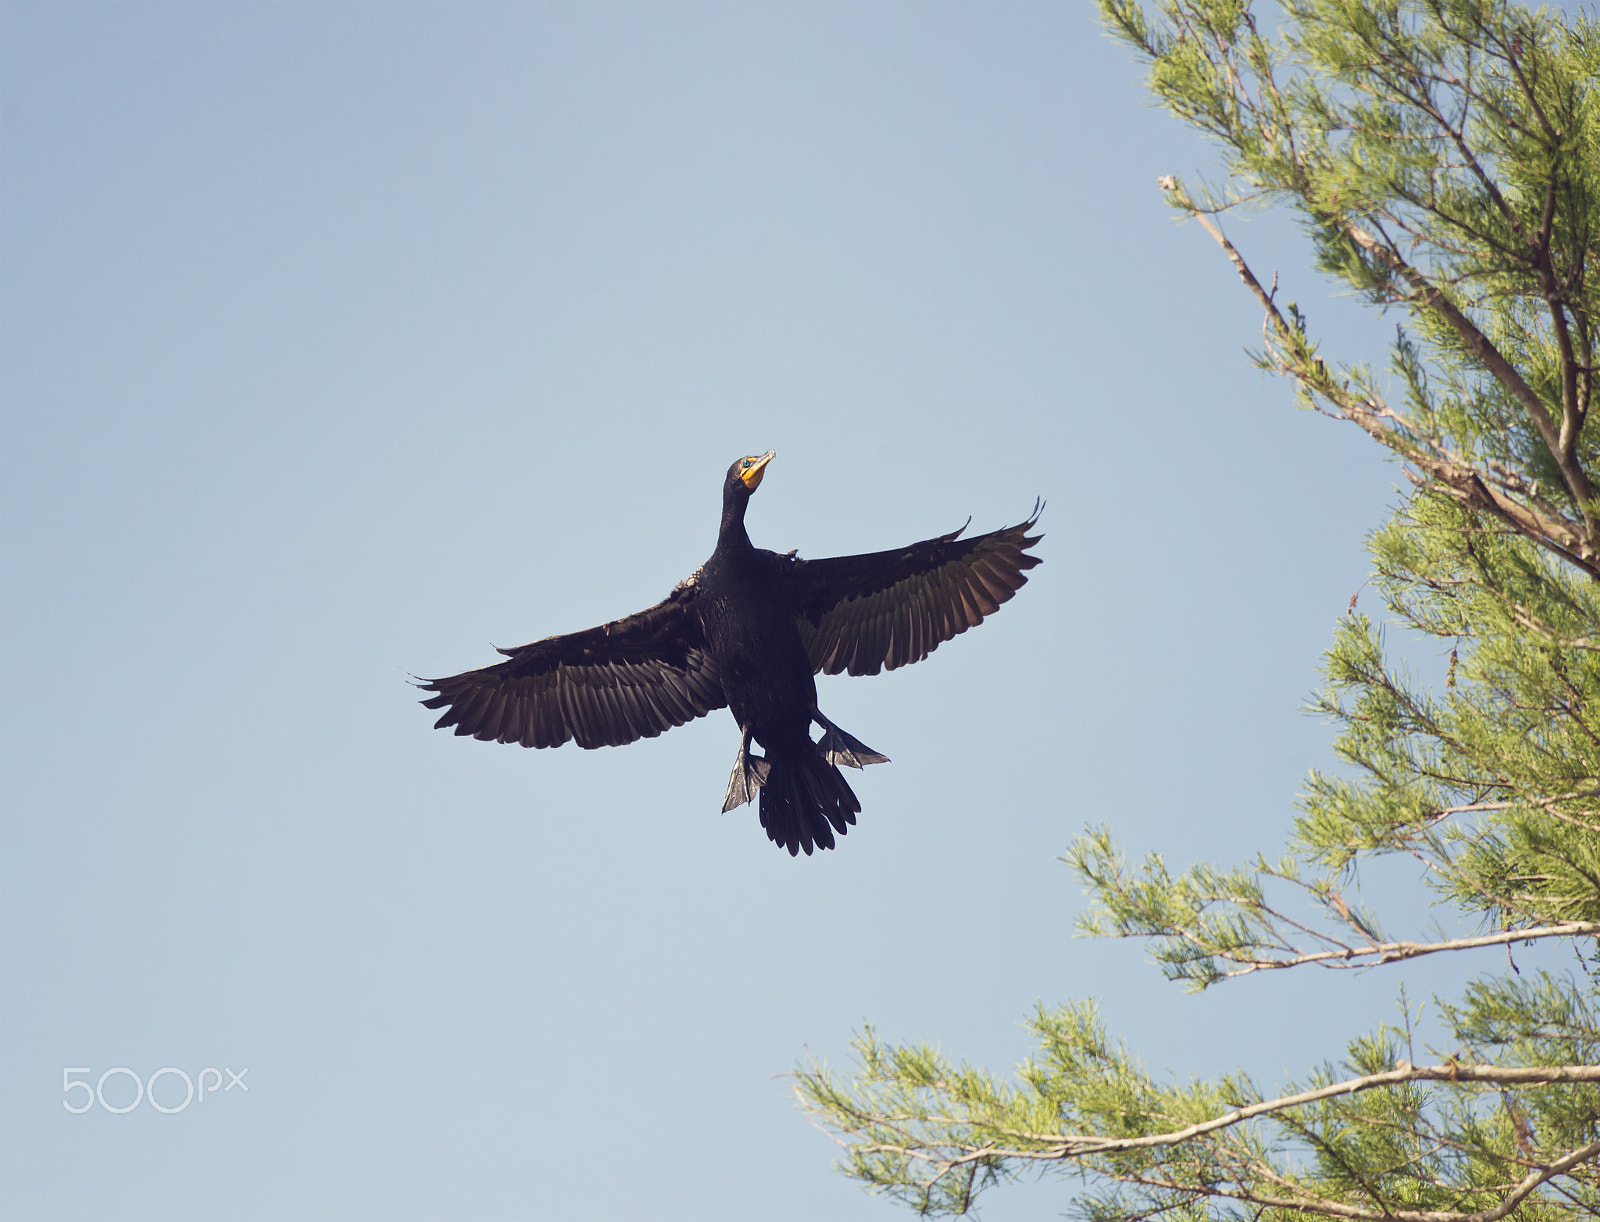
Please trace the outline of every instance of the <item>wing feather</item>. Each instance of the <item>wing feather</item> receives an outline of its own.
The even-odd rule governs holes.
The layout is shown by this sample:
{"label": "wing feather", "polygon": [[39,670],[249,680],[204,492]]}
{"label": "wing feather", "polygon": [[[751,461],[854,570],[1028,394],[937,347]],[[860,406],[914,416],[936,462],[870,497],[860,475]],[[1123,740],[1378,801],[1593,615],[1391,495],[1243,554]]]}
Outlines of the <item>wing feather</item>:
{"label": "wing feather", "polygon": [[692,582],[681,585],[664,602],[637,614],[594,628],[504,650],[507,661],[418,685],[434,695],[422,702],[426,708],[443,710],[435,728],[453,728],[456,734],[538,748],[556,747],[574,739],[584,749],[623,744],[660,733],[726,705],[721,680],[692,606],[696,589]]}
{"label": "wing feather", "polygon": [[963,540],[960,530],[900,549],[869,554],[795,562],[790,570],[791,594],[801,635],[814,669],[826,673],[874,674],[921,660],[941,644],[992,616],[1027,580],[1026,571],[1042,561],[1028,552],[1043,536],[1027,534],[1037,523],[1042,504],[1037,504],[1031,517],[1016,526]]}

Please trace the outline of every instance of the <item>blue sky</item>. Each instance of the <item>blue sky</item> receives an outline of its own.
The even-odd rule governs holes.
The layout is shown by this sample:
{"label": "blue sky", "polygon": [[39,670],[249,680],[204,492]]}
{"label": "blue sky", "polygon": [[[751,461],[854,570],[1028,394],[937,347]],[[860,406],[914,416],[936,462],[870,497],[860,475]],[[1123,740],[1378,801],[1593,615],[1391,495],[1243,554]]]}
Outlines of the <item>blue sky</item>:
{"label": "blue sky", "polygon": [[[831,1170],[832,1145],[795,1110],[784,1073],[811,1053],[841,1067],[862,1022],[1005,1069],[1029,1051],[1019,1020],[1035,1005],[1092,996],[1152,1070],[1207,1074],[1243,1066],[1268,1083],[1340,1052],[1347,1036],[1390,1017],[1398,975],[1251,980],[1195,998],[1163,982],[1138,946],[1073,938],[1079,888],[1055,858],[1085,825],[1110,821],[1131,852],[1230,862],[1282,846],[1306,769],[1330,764],[1329,729],[1298,713],[1336,619],[1368,572],[1360,539],[1384,517],[1400,472],[1351,429],[1293,411],[1288,390],[1247,365],[1259,316],[1209,238],[1173,223],[1155,178],[1207,166],[1206,145],[1147,102],[1136,67],[1081,4],[351,4],[11,4],[0,7],[0,344],[5,776],[0,1017],[0,1210],[9,1218],[888,1218],[901,1213]],[[767,843],[751,809],[717,814],[738,734],[725,712],[624,750],[531,752],[436,734],[406,680],[490,663],[491,648],[596,624],[654,603],[710,552],[727,462],[772,446],[778,454],[748,516],[756,544],[820,557],[1018,522],[1042,494],[1045,563],[1002,613],[917,666],[875,678],[821,680],[823,711],[895,761],[851,778],[865,811],[837,852],[793,860]],[[1337,353],[1377,360],[1394,321],[1366,317],[1312,274],[1293,224],[1267,216],[1231,229],[1260,272],[1276,270]],[[248,1077],[180,1112],[64,1110],[63,1069],[248,1069]],[[991,1218],[1059,1217],[1070,1182],[994,1197]]]}

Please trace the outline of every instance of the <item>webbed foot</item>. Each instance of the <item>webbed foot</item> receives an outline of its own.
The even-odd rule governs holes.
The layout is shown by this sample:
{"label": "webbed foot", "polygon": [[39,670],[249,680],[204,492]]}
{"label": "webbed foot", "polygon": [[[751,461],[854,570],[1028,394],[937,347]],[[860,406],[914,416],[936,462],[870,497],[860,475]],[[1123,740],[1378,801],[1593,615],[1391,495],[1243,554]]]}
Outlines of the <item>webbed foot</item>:
{"label": "webbed foot", "polygon": [[754,800],[760,787],[765,784],[770,773],[770,764],[768,759],[750,756],[751,731],[745,730],[721,810],[725,813]]}
{"label": "webbed foot", "polygon": [[824,727],[824,735],[817,745],[824,758],[831,764],[848,766],[860,769],[869,764],[890,762],[888,757],[875,751],[830,721],[814,708],[811,713],[811,718]]}

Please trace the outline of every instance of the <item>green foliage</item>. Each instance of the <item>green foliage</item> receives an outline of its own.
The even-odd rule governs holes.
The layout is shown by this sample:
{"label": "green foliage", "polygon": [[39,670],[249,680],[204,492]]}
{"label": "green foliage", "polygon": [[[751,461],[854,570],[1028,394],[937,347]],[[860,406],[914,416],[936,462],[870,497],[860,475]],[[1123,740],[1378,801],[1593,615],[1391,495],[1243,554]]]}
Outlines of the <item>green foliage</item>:
{"label": "green foliage", "polygon": [[[1558,1219],[1600,1215],[1600,956],[1600,501],[1593,484],[1600,439],[1591,424],[1600,302],[1600,27],[1492,0],[1288,0],[1270,31],[1243,0],[1101,0],[1104,22],[1148,63],[1150,88],[1168,108],[1217,140],[1226,181],[1218,190],[1162,180],[1171,202],[1218,240],[1267,316],[1259,364],[1292,378],[1301,405],[1355,424],[1404,460],[1413,494],[1370,543],[1386,619],[1448,659],[1439,680],[1413,676],[1385,647],[1385,630],[1355,609],[1338,624],[1314,710],[1336,724],[1339,773],[1311,773],[1287,851],[1278,860],[1173,871],[1155,854],[1133,869],[1107,829],[1088,831],[1063,858],[1094,897],[1079,925],[1092,935],[1148,938],[1167,976],[1200,990],[1255,971],[1367,967],[1498,944],[1557,938],[1577,951],[1571,975],[1465,979],[1458,998],[1434,1004],[1450,1040],[1448,1053],[1416,1049],[1413,1012],[1351,1040],[1343,1065],[1322,1065],[1270,1096],[1244,1076],[1170,1084],[1155,1081],[1103,1027],[1091,1002],[1038,1011],[1030,1023],[1040,1051],[1006,1082],[924,1047],[884,1046],[869,1029],[856,1045],[861,1070],[847,1084],[819,1065],[796,1074],[800,1099],[846,1146],[845,1171],[925,1212],[964,1213],[980,1191],[1030,1171],[1057,1170],[1080,1178],[1073,1209],[1084,1218]],[[1213,217],[1242,205],[1290,205],[1304,221],[1318,269],[1402,317],[1383,377],[1361,364],[1330,368],[1299,311],[1262,285]],[[1422,863],[1432,898],[1459,932],[1395,941],[1345,894],[1361,861],[1398,853]]]}
{"label": "green foliage", "polygon": [[1457,664],[1443,692],[1427,693],[1385,660],[1380,633],[1364,618],[1350,617],[1341,625],[1325,665],[1329,687],[1316,706],[1343,725],[1336,750],[1361,776],[1357,782],[1313,773],[1296,835],[1300,853],[1337,869],[1359,852],[1409,852],[1427,863],[1433,883],[1449,900],[1499,926],[1600,920],[1600,719],[1600,655],[1587,639],[1600,621],[1600,589],[1593,580],[1551,560],[1529,541],[1481,522],[1482,515],[1425,488],[1371,541],[1380,591],[1401,624],[1451,643]]}

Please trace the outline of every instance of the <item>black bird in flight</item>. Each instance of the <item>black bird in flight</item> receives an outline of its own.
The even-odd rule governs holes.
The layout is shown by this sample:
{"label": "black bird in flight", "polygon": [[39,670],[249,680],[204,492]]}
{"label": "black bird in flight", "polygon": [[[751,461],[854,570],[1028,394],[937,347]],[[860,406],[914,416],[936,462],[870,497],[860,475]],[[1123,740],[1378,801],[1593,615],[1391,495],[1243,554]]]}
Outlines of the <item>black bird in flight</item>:
{"label": "black bird in flight", "polygon": [[[754,548],[745,530],[745,511],[775,451],[734,461],[726,474],[718,544],[707,562],[655,607],[594,628],[499,651],[510,660],[419,685],[435,695],[421,703],[444,711],[435,725],[483,740],[543,748],[575,740],[583,748],[622,745],[663,731],[728,705],[744,736],[722,806],[726,812],[759,796],[759,818],[771,841],[795,854],[834,846],[834,832],[844,835],[861,805],[838,769],[888,761],[827,719],[818,709],[815,673],[866,675],[912,663],[993,613],[1027,581],[1024,571],[1042,562],[1026,551],[1043,536],[1028,536],[1042,508],[1017,526],[962,540],[957,531],[892,551],[810,560]],[[810,738],[813,721],[824,731],[820,742]],[[764,749],[764,757],[750,754],[752,739]]]}

